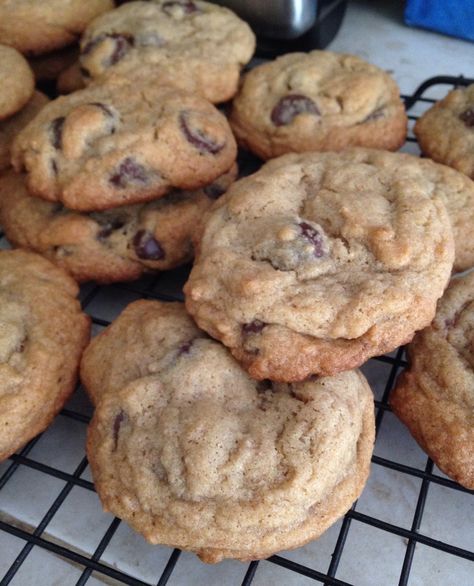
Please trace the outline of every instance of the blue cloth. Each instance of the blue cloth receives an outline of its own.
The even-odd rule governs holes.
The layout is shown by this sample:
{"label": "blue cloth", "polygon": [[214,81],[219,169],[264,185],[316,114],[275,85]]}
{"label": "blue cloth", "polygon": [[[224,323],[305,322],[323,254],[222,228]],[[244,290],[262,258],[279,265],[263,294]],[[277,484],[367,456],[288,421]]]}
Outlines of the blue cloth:
{"label": "blue cloth", "polygon": [[405,21],[407,25],[417,26],[446,34],[452,36],[474,41],[474,0],[407,0],[405,11]]}

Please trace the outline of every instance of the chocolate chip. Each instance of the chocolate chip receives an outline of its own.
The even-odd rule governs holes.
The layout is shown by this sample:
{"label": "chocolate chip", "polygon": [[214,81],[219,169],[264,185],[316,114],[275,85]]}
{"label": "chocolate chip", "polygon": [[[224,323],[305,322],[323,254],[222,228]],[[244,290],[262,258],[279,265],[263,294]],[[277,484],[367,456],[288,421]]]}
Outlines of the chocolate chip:
{"label": "chocolate chip", "polygon": [[125,221],[118,218],[116,218],[101,224],[102,226],[101,230],[97,233],[97,239],[101,241],[106,240],[112,233],[112,232],[121,228],[125,225]]}
{"label": "chocolate chip", "polygon": [[86,67],[81,66],[80,68],[80,72],[83,77],[86,78],[90,78],[91,76],[90,72],[89,71]]}
{"label": "chocolate chip", "polygon": [[259,333],[260,333],[267,324],[257,319],[250,322],[242,325],[242,330],[244,334]]}
{"label": "chocolate chip", "polygon": [[224,143],[220,144],[207,135],[200,129],[191,127],[188,121],[186,114],[182,112],[179,118],[180,128],[188,142],[197,148],[198,150],[208,152],[212,154],[216,154],[224,147]]}
{"label": "chocolate chip", "polygon": [[211,199],[215,200],[225,193],[226,189],[221,186],[217,184],[210,184],[203,189],[204,193]]}
{"label": "chocolate chip", "polygon": [[51,159],[50,162],[51,168],[55,176],[56,175],[58,174],[58,167],[57,163],[55,159]]}
{"label": "chocolate chip", "polygon": [[320,258],[324,256],[325,252],[323,248],[323,240],[321,234],[314,228],[306,222],[300,222],[299,225],[301,232],[302,236],[308,240],[314,247],[314,253],[313,253],[316,258]]}
{"label": "chocolate chip", "polygon": [[110,56],[108,62],[109,65],[114,65],[123,58],[134,44],[134,38],[130,35],[126,35],[114,33],[109,35],[109,37],[115,39],[115,46],[114,50]]}
{"label": "chocolate chip", "polygon": [[134,37],[128,34],[118,33],[103,33],[92,39],[84,46],[81,52],[82,55],[87,55],[98,45],[106,39],[109,38],[114,41],[114,47],[112,52],[104,64],[107,65],[114,65],[123,58],[134,45]]}
{"label": "chocolate chip", "polygon": [[178,350],[178,356],[180,356],[183,354],[189,354],[190,352],[191,347],[193,343],[193,340],[189,340],[180,346]]}
{"label": "chocolate chip", "polygon": [[139,258],[147,260],[160,260],[165,258],[165,252],[160,244],[149,231],[143,230],[139,230],[135,235],[133,242],[136,254]]}
{"label": "chocolate chip", "polygon": [[127,415],[122,409],[115,418],[114,420],[113,427],[113,434],[114,446],[113,450],[115,451],[117,448],[118,442],[118,438],[120,430],[121,425],[127,420]]}
{"label": "chocolate chip", "polygon": [[262,393],[269,390],[273,390],[273,385],[272,381],[268,379],[263,379],[265,380],[258,381],[256,385],[256,388],[258,393]]}
{"label": "chocolate chip", "polygon": [[297,115],[304,113],[320,116],[320,112],[315,103],[309,98],[303,95],[295,94],[284,96],[276,105],[271,112],[271,120],[275,126],[280,126],[290,124]]}
{"label": "chocolate chip", "polygon": [[185,15],[200,11],[194,2],[188,0],[180,1],[176,0],[174,1],[168,1],[163,4],[162,9],[166,14],[171,15],[173,14],[173,9],[176,7],[180,7]]}
{"label": "chocolate chip", "polygon": [[120,164],[116,172],[109,179],[110,183],[119,188],[125,188],[132,184],[147,184],[149,179],[148,175],[144,167],[138,163],[131,157],[127,157]]}
{"label": "chocolate chip", "polygon": [[114,115],[112,111],[109,107],[102,103],[98,102],[93,102],[88,105],[94,106],[102,110],[107,116],[111,117],[115,116]]}
{"label": "chocolate chip", "polygon": [[459,119],[464,123],[466,127],[470,128],[474,127],[474,109],[472,108],[468,108],[463,112],[459,115]]}
{"label": "chocolate chip", "polygon": [[62,145],[62,132],[65,121],[65,117],[64,116],[56,118],[52,121],[50,125],[51,133],[51,141],[55,149],[61,149]]}
{"label": "chocolate chip", "polygon": [[362,123],[373,121],[383,118],[385,115],[385,107],[383,106],[376,109],[363,120]]}

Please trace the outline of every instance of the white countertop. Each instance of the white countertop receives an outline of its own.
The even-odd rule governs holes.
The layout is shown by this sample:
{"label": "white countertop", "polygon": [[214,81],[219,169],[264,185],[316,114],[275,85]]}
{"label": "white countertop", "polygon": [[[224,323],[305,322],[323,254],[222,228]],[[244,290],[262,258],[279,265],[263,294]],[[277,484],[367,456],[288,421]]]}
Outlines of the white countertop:
{"label": "white countertop", "polygon": [[[411,93],[426,78],[441,74],[474,76],[474,45],[425,31],[405,27],[402,23],[401,1],[371,2],[361,0],[350,2],[344,24],[329,49],[354,53],[392,72],[404,93]],[[398,583],[407,543],[405,538],[353,519],[335,578],[359,586],[394,586]],[[46,528],[44,538],[64,545],[86,556],[91,556],[112,520],[111,516],[103,513],[96,494],[76,485]],[[421,483],[419,478],[373,463],[369,481],[357,505],[357,511],[405,529],[411,529]],[[463,492],[431,482],[420,532],[435,539],[474,551],[474,497]],[[65,485],[64,481],[26,466],[21,466],[0,492],[0,519],[8,519],[19,527],[34,529]],[[149,545],[122,522],[99,561],[148,583],[156,584],[173,550]],[[72,474],[84,455],[85,424],[59,416],[49,430],[44,433],[29,455],[32,459]],[[427,546],[417,544],[408,586],[434,586],[441,585],[474,586],[474,563]],[[10,584],[18,586],[73,586],[84,568],[35,546]],[[168,583],[174,586],[225,586],[242,583],[249,564],[228,561],[216,566],[201,564],[193,554],[182,553]],[[424,471],[426,456],[392,414],[385,412],[375,449],[375,455]],[[282,552],[281,556],[322,572],[327,572],[341,525],[339,520],[322,538],[292,552]],[[103,288],[86,309],[96,317],[111,321],[137,294],[111,286]],[[252,585],[306,586],[317,582],[264,560],[259,564]],[[24,545],[24,541],[0,530],[0,580]],[[391,365],[371,360],[363,369],[373,388],[377,399],[381,400]],[[92,409],[80,392],[73,399],[70,408],[88,414]],[[119,584],[99,573],[94,573],[87,585]],[[0,475],[10,466],[8,461],[0,464]],[[90,480],[89,469],[81,477]]]}

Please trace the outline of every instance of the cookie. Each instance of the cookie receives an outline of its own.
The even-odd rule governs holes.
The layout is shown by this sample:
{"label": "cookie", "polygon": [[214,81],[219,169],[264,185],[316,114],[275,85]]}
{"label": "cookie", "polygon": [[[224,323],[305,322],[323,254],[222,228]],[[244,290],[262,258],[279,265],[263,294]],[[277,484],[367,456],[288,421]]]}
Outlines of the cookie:
{"label": "cookie", "polygon": [[94,20],[87,28],[81,40],[81,64],[83,75],[89,80],[100,78],[112,71],[126,76],[138,68],[143,69],[149,78],[160,79],[163,84],[174,84],[187,91],[199,94],[214,103],[226,101],[236,93],[241,69],[251,58],[255,49],[255,37],[248,25],[227,8],[199,0],[154,0],[147,2],[138,1],[126,4]]}
{"label": "cookie", "polygon": [[80,66],[78,61],[76,61],[66,69],[62,71],[58,77],[57,82],[57,90],[59,94],[68,94],[85,88],[85,84],[82,75],[80,71]]}
{"label": "cookie", "polygon": [[117,79],[112,83],[96,85],[52,101],[40,113],[18,136],[12,147],[12,162],[17,171],[26,168],[28,175],[28,187],[32,194],[50,201],[60,201],[71,210],[96,211],[151,200],[162,196],[173,188],[197,189],[212,182],[231,167],[236,157],[236,144],[225,116],[204,99],[161,84],[157,81],[130,77]]}
{"label": "cookie", "polygon": [[0,42],[14,47],[22,53],[30,55],[40,55],[67,46],[77,41],[89,22],[98,15],[114,7],[113,0],[50,0],[43,2],[36,0],[0,0]]}
{"label": "cookie", "polygon": [[416,121],[414,131],[422,151],[433,160],[450,166],[474,179],[474,84],[464,88],[460,88],[452,91],[442,100],[435,104]]}
{"label": "cookie", "polygon": [[11,172],[0,177],[0,220],[10,244],[38,252],[71,274],[76,281],[94,280],[102,283],[138,279],[144,272],[167,270],[188,262],[193,257],[192,236],[195,229],[216,198],[224,192],[236,176],[236,167],[210,185],[196,192],[175,191],[153,202],[122,207],[114,210],[88,214],[71,211],[59,204],[44,201],[31,196],[26,189],[24,177]]}
{"label": "cookie", "polygon": [[68,275],[38,255],[23,251],[0,251],[0,460],[5,459],[46,428],[64,404],[74,389],[81,353],[89,338],[90,327],[89,320],[81,311],[80,304],[75,298],[78,293],[78,287]]}
{"label": "cookie", "polygon": [[12,48],[4,45],[0,45],[0,120],[7,118],[17,112],[29,101],[33,94],[34,90],[34,77],[30,67],[25,59],[19,52]]}
{"label": "cookie", "polygon": [[[316,378],[294,385],[258,382],[251,379],[222,345],[199,332],[181,306],[148,302],[150,312],[155,308],[161,317],[164,345],[158,345],[151,373],[101,396],[89,429],[87,451],[96,488],[105,509],[125,520],[152,543],[160,543],[196,552],[205,562],[217,562],[224,558],[255,559],[266,557],[279,550],[297,547],[317,537],[350,508],[361,492],[368,475],[374,437],[374,414],[372,393],[364,377],[357,371],[349,371],[330,378]],[[118,337],[113,325],[105,335],[126,360],[135,350]],[[187,328],[189,337],[181,337]]]}
{"label": "cookie", "polygon": [[254,68],[244,76],[241,88],[233,102],[231,124],[240,144],[265,160],[290,152],[321,151],[338,151],[351,146],[361,146],[391,150],[398,150],[405,141],[407,129],[407,118],[397,85],[388,73],[355,56],[324,51],[314,51],[307,53],[291,53]]}
{"label": "cookie", "polygon": [[388,352],[411,339],[415,331],[429,324],[435,313],[436,303],[448,281],[454,258],[453,236],[448,215],[439,195],[437,183],[425,175],[418,157],[365,149],[355,149],[341,153],[289,154],[269,162],[256,173],[235,183],[216,204],[210,214],[197,250],[197,257],[185,288],[186,306],[200,327],[225,344],[254,378],[282,381],[299,381],[311,374],[329,375],[358,366],[373,356]]}
{"label": "cookie", "polygon": [[0,121],[0,171],[10,166],[10,147],[17,134],[28,124],[49,101],[47,97],[41,92],[35,91],[32,97],[22,109],[14,115],[5,120]]}
{"label": "cookie", "polygon": [[116,320],[112,324],[91,340],[82,357],[80,372],[81,379],[94,405],[108,392],[115,393],[132,381],[151,374],[156,364],[176,348],[186,347],[190,341],[199,338],[207,338],[206,334],[198,328],[183,309],[183,304],[176,302],[163,303],[155,301],[139,300],[128,305]]}
{"label": "cookie", "polygon": [[453,280],[438,305],[436,316],[431,325],[417,334],[408,348],[409,368],[400,376],[389,400],[396,415],[405,423],[416,440],[443,472],[467,488],[474,489],[474,280],[474,272]]}
{"label": "cookie", "polygon": [[33,71],[36,81],[40,82],[56,80],[61,73],[77,62],[79,50],[78,45],[72,45],[72,46],[39,56],[30,58],[28,62]]}

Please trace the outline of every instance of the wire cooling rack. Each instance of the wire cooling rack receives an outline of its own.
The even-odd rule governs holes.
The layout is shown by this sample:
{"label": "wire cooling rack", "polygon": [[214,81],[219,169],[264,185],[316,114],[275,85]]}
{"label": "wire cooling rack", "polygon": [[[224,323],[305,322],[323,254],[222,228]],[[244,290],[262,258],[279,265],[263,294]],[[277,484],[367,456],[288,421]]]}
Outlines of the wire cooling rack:
{"label": "wire cooling rack", "polygon": [[[421,585],[452,584],[468,586],[474,585],[474,495],[446,477],[420,449],[391,412],[388,399],[398,372],[406,365],[402,348],[392,354],[370,360],[363,368],[375,393],[377,437],[369,481],[361,497],[348,513],[319,539],[300,549],[281,553],[263,561],[248,563],[229,561],[213,566],[202,564],[194,555],[165,547],[151,546],[119,520],[102,512],[90,475],[84,449],[86,427],[91,415],[91,407],[80,387],[49,429],[0,465],[0,567],[1,585],[102,584],[150,585],[155,584],[250,585],[322,583],[328,585]],[[81,291],[82,307],[91,315],[96,332],[108,325],[129,302],[139,298],[154,298],[162,300],[182,300],[181,288],[186,278],[189,266],[156,276],[149,276],[137,282],[110,286],[85,285]],[[465,85],[474,81],[461,77],[440,76],[424,81],[414,94],[404,97],[411,124],[425,109],[454,86]],[[411,130],[405,151],[419,153]],[[252,166],[252,160],[246,160],[247,172]]]}

